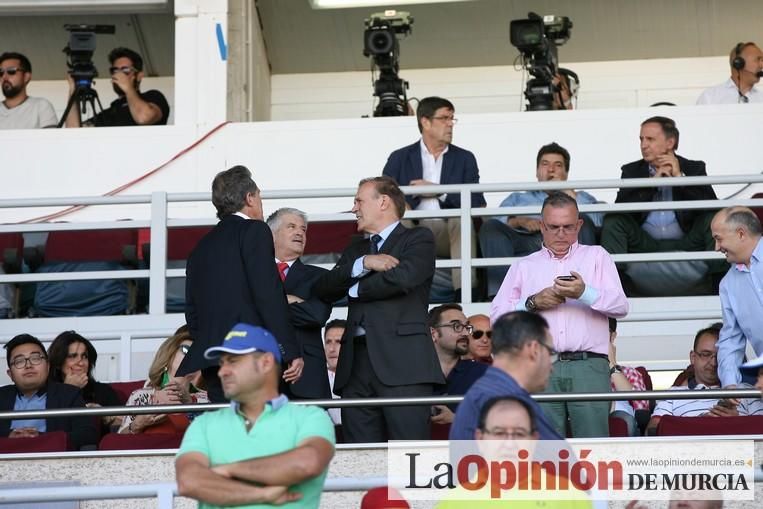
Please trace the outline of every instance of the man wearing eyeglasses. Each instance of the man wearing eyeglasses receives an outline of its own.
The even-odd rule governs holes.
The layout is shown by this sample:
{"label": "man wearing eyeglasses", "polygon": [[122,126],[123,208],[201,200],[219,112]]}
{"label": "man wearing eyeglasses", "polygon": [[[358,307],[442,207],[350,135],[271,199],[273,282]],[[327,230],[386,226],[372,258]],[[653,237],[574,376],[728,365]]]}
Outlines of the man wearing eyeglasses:
{"label": "man wearing eyeglasses", "polygon": [[[714,416],[719,417],[745,415],[763,415],[763,404],[760,399],[724,399],[720,400],[708,399],[696,399],[692,400],[662,400],[658,401],[647,426],[647,434],[652,434],[657,427],[662,416],[667,415],[683,417],[706,416]],[[718,349],[716,344],[718,340],[720,331],[717,327],[711,326],[700,330],[696,335],[692,349],[689,354],[693,375],[687,379],[686,385],[674,386],[669,390],[694,390],[719,389],[720,385],[718,373]],[[747,384],[740,384],[736,388],[753,388]]]}
{"label": "man wearing eyeglasses", "polygon": [[[85,408],[85,403],[78,387],[48,380],[49,365],[43,344],[36,338],[27,334],[16,335],[5,345],[8,369],[7,374],[14,383],[0,388],[0,411],[25,411],[74,408]],[[93,418],[86,416],[78,417],[53,417],[46,419],[28,419],[0,420],[0,437],[19,438],[36,437],[45,432],[65,431],[68,435],[70,449],[77,450],[84,446],[96,445],[97,440],[96,431]]]}
{"label": "man wearing eyeglasses", "polygon": [[[610,392],[609,343],[609,328],[608,317],[621,318],[627,314],[629,307],[612,258],[602,247],[578,244],[578,235],[583,222],[580,218],[576,200],[565,193],[557,192],[547,196],[542,208],[540,226],[543,242],[543,248],[512,265],[491,306],[491,319],[495,320],[507,311],[524,310],[540,313],[548,320],[555,348],[561,354],[554,364],[547,393]],[[544,409],[552,420],[559,434],[565,437],[568,418],[574,438],[608,436],[609,401],[594,402],[556,402],[543,404]]]}
{"label": "man wearing eyeglasses", "polygon": [[[454,303],[441,305],[431,309],[428,316],[429,329],[446,383],[443,389],[437,392],[443,395],[463,395],[485,372],[488,365],[460,359],[468,352],[469,335],[473,332],[473,326],[468,323],[460,305]],[[432,422],[436,424],[451,424],[458,404],[434,405],[432,409]]]}
{"label": "man wearing eyeglasses", "polygon": [[27,93],[27,87],[32,78],[32,68],[31,63],[27,57],[19,53],[13,52],[7,52],[0,55],[0,81],[5,99],[0,107],[0,129],[28,129],[54,127],[57,123],[57,118],[53,106],[47,99],[36,97],[30,97]]}
{"label": "man wearing eyeglasses", "polygon": [[[452,144],[454,126],[458,120],[455,116],[455,108],[449,100],[438,97],[428,97],[420,100],[416,113],[421,140],[390,153],[382,174],[391,177],[401,186],[412,186],[446,184],[466,184],[479,183],[479,172],[475,156],[470,152]],[[438,218],[416,220],[418,224],[429,228],[435,235],[438,256],[461,259],[460,219],[456,217],[445,220]],[[415,194],[406,196],[407,209],[424,210],[454,209],[461,207],[460,192],[442,194]],[[453,288],[458,292],[455,300],[460,301],[458,293],[461,288],[460,270],[452,270]],[[472,193],[471,207],[484,207],[486,203],[482,193]],[[476,237],[472,228],[472,254],[476,253]],[[476,277],[472,276],[472,288],[476,287]]]}
{"label": "man wearing eyeglasses", "polygon": [[[488,258],[499,257],[522,257],[538,251],[543,243],[540,229],[541,215],[507,215],[485,219],[479,231],[479,240],[483,256]],[[570,154],[565,148],[555,142],[541,146],[536,157],[536,177],[538,182],[558,182],[567,181],[570,168]],[[541,206],[550,192],[538,191],[511,192],[501,203],[499,207]],[[602,224],[602,213],[591,213],[583,216],[583,223],[578,235],[578,243],[589,245],[596,245],[596,226]],[[506,266],[487,267],[488,285],[488,298],[494,297],[508,270]],[[596,197],[584,191],[570,189],[563,191],[575,199],[579,205],[597,203]]]}
{"label": "man wearing eyeglasses", "polygon": [[[146,125],[166,125],[170,111],[169,105],[164,95],[159,90],[140,91],[140,83],[144,77],[142,57],[136,52],[127,48],[119,47],[114,49],[109,53],[110,71],[112,87],[117,97],[108,108],[98,113],[84,122],[84,126],[104,127]],[[78,104],[74,103],[66,120],[66,127],[81,127],[82,123]],[[69,98],[75,93],[75,84],[71,75],[67,75],[69,86]]]}

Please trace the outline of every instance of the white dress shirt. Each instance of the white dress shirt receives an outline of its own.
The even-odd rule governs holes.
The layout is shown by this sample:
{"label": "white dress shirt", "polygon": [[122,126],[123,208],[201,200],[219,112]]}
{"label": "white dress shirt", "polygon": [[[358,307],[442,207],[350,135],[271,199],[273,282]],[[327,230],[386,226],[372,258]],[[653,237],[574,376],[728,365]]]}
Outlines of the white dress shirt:
{"label": "white dress shirt", "polygon": [[[730,77],[727,81],[719,85],[709,88],[702,92],[697,101],[697,105],[712,104],[736,104],[745,102],[740,95],[739,90],[733,80]],[[754,87],[744,95],[750,103],[763,103],[763,92],[761,92],[755,87]]]}
{"label": "white dress shirt", "polygon": [[[431,154],[422,139],[420,142],[423,173],[421,177],[425,180],[440,185],[443,159],[450,147],[446,147],[437,159]],[[439,199],[435,197],[422,197],[419,204],[415,210],[437,210],[441,208]]]}

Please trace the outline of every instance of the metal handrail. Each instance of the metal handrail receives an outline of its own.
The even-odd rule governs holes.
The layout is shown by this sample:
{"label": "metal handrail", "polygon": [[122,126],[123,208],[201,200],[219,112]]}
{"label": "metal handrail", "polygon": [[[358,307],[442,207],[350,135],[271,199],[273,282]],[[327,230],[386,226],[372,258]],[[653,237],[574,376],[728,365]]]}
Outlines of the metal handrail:
{"label": "metal handrail", "polygon": [[[763,393],[757,389],[713,389],[700,391],[682,391],[668,390],[577,393],[553,393],[531,394],[532,398],[539,402],[581,401],[659,400],[664,399],[677,400],[692,399],[763,398]],[[228,407],[226,403],[208,404],[158,405],[86,408],[13,411],[0,412],[0,419],[25,419],[82,416],[103,416],[122,415],[192,413],[216,410]],[[307,405],[328,408],[339,408],[373,406],[413,406],[461,403],[463,396],[433,396],[431,397],[385,398],[363,398],[306,400],[292,401],[298,405]]]}

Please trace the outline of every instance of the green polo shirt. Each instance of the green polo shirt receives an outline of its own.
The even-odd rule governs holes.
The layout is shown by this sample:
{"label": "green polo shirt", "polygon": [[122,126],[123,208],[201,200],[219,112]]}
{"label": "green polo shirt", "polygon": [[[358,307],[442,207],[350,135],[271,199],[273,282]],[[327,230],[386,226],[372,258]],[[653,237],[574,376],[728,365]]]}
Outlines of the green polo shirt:
{"label": "green polo shirt", "polygon": [[[195,419],[187,430],[178,453],[178,457],[188,452],[198,452],[204,454],[213,466],[277,454],[296,448],[299,443],[311,437],[321,437],[335,445],[334,426],[326,412],[318,407],[291,404],[283,395],[266,404],[262,414],[258,417],[250,431],[247,432],[243,417],[236,412],[237,404],[233,403],[227,408],[205,413]],[[292,487],[291,491],[297,491],[303,495],[302,499],[278,507],[288,508],[318,508],[322,491],[328,468],[322,474]],[[255,504],[236,507],[245,508],[261,508],[274,507],[269,504]],[[199,509],[210,509],[216,506],[200,502]]]}

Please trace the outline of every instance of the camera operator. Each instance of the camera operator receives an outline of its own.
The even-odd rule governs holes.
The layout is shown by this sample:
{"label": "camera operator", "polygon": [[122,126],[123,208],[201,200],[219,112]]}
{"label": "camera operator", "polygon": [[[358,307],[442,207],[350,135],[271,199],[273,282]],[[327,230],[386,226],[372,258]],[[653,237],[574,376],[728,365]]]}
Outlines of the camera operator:
{"label": "camera operator", "polygon": [[7,52],[0,55],[0,82],[5,99],[0,107],[0,129],[27,129],[53,127],[57,124],[56,114],[52,105],[47,99],[29,96],[26,89],[32,78],[31,64],[27,57],[19,53]]}
{"label": "camera operator", "polygon": [[[109,107],[84,122],[85,126],[107,127],[112,126],[157,125],[166,125],[170,110],[169,105],[164,95],[159,90],[150,90],[146,92],[139,92],[140,83],[144,76],[143,69],[143,59],[137,52],[120,46],[111,51],[108,56],[110,67],[111,80],[114,91],[118,97]],[[75,102],[66,120],[66,127],[81,127],[79,107]],[[70,74],[66,76],[69,83],[69,98],[75,93],[75,84]]]}

